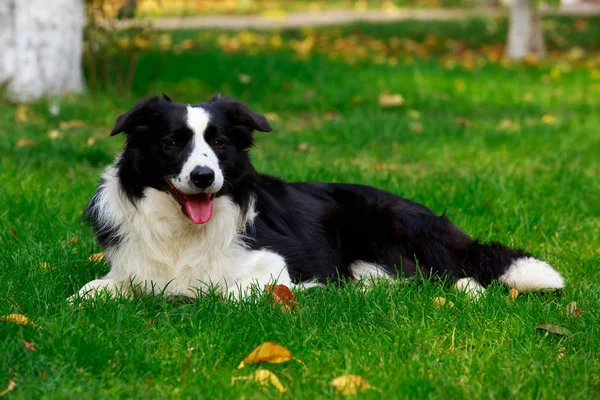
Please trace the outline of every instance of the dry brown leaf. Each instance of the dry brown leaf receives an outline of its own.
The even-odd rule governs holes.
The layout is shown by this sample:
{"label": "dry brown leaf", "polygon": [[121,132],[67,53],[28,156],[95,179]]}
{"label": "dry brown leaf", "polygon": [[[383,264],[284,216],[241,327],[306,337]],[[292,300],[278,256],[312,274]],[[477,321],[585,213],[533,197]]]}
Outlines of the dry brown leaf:
{"label": "dry brown leaf", "polygon": [[368,383],[369,382],[362,377],[357,375],[343,375],[332,380],[330,383],[338,392],[344,395],[354,395],[365,392],[368,389],[376,389]]}
{"label": "dry brown leaf", "polygon": [[62,137],[62,133],[59,131],[55,129],[48,131],[47,135],[50,139],[54,140],[58,139]]}
{"label": "dry brown leaf", "polygon": [[55,267],[51,266],[49,263],[43,262],[44,263],[40,263],[40,268],[41,268],[46,271],[48,271],[50,272],[55,270]]}
{"label": "dry brown leaf", "polygon": [[81,120],[70,120],[68,121],[61,121],[59,124],[60,129],[65,130],[83,127],[85,124],[85,122]]}
{"label": "dry brown leaf", "polygon": [[270,371],[263,369],[259,369],[252,374],[247,376],[237,377],[232,377],[232,383],[233,383],[239,380],[251,380],[255,381],[264,386],[274,386],[278,391],[282,393],[286,391],[286,389],[281,383],[279,379],[275,374]]}
{"label": "dry brown leaf", "polygon": [[316,97],[316,91],[314,90],[308,90],[303,93],[303,98],[308,100],[313,99]]}
{"label": "dry brown leaf", "polygon": [[422,124],[418,122],[414,122],[416,123],[411,123],[410,127],[411,131],[412,131],[419,134],[423,132],[424,128],[423,124]]}
{"label": "dry brown leaf", "polygon": [[17,141],[16,146],[19,147],[28,147],[37,145],[37,142],[33,140],[29,139],[21,139]]}
{"label": "dry brown leaf", "polygon": [[24,340],[22,340],[23,344],[25,348],[26,349],[31,351],[34,352],[36,351],[35,346],[36,345],[32,342],[28,342]]}
{"label": "dry brown leaf", "polygon": [[76,245],[78,242],[78,238],[75,236],[72,237],[67,241],[66,245]]}
{"label": "dry brown leaf", "polygon": [[6,315],[0,316],[0,321],[10,322],[13,323],[21,325],[29,325],[34,327],[38,326],[37,325],[24,315],[20,314],[10,314]]}
{"label": "dry brown leaf", "polygon": [[267,290],[271,292],[273,299],[274,304],[279,304],[283,311],[290,311],[293,307],[297,305],[295,297],[291,291],[287,286],[283,285],[267,285]]}
{"label": "dry brown leaf", "polygon": [[1,392],[0,393],[0,397],[2,397],[4,396],[13,390],[14,390],[15,386],[16,386],[16,382],[12,380],[9,380],[8,383],[7,388]]}
{"label": "dry brown leaf", "polygon": [[512,121],[507,119],[502,119],[496,127],[497,130],[507,130],[513,127],[513,123]]}
{"label": "dry brown leaf", "polygon": [[19,105],[16,109],[14,114],[14,118],[16,122],[27,122],[29,119],[29,108],[23,105]]}
{"label": "dry brown leaf", "polygon": [[99,262],[103,260],[104,258],[104,253],[102,252],[98,253],[95,253],[89,256],[88,260],[92,262]]}
{"label": "dry brown leaf", "polygon": [[403,105],[405,101],[403,97],[399,94],[380,94],[378,98],[378,102],[380,106],[385,108],[388,107],[397,107]]}
{"label": "dry brown leaf", "polygon": [[446,306],[450,308],[454,307],[454,306],[453,302],[447,300],[446,298],[442,297],[437,297],[433,299],[433,303],[434,307],[440,308]]}
{"label": "dry brown leaf", "polygon": [[571,331],[566,328],[554,324],[546,323],[541,323],[535,326],[535,328],[540,330],[544,330],[551,333],[558,335],[565,336],[572,336],[573,334]]}
{"label": "dry brown leaf", "polygon": [[566,317],[576,317],[580,315],[581,315],[581,309],[580,311],[577,307],[577,303],[574,301],[572,302],[566,306]]}
{"label": "dry brown leaf", "polygon": [[398,166],[397,164],[381,163],[375,165],[375,170],[380,171],[398,170]]}
{"label": "dry brown leaf", "polygon": [[317,149],[313,146],[312,146],[305,142],[303,142],[296,147],[296,150],[300,151],[304,151],[315,152],[316,150]]}
{"label": "dry brown leaf", "polygon": [[579,18],[574,21],[573,25],[576,31],[577,30],[578,32],[582,32],[587,30],[589,25],[588,26],[588,22],[585,19],[581,18]]}
{"label": "dry brown leaf", "polygon": [[87,146],[93,146],[95,144],[96,140],[94,137],[89,137],[86,142]]}
{"label": "dry brown leaf", "polygon": [[466,128],[470,128],[472,126],[472,122],[468,119],[464,117],[460,116],[456,118],[455,121],[457,124],[465,126]]}
{"label": "dry brown leaf", "polygon": [[325,118],[327,120],[331,120],[329,121],[336,119],[338,117],[338,113],[332,111],[328,111],[327,113],[326,111]]}
{"label": "dry brown leaf", "polygon": [[239,369],[243,368],[247,364],[251,364],[264,362],[269,363],[281,363],[289,361],[293,358],[291,352],[287,349],[273,342],[265,342],[260,345],[251,352],[237,367]]}
{"label": "dry brown leaf", "polygon": [[509,292],[509,294],[506,298],[506,301],[509,302],[514,302],[517,297],[519,293],[517,289],[515,288],[511,288]]}

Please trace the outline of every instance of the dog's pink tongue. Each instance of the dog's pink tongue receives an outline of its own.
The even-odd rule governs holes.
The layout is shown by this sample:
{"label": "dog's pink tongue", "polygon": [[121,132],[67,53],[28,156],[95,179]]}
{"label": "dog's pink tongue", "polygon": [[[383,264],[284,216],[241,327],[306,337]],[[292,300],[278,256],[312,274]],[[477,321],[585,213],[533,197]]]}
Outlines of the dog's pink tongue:
{"label": "dog's pink tongue", "polygon": [[209,194],[203,195],[191,196],[187,197],[185,203],[186,211],[190,219],[196,224],[203,224],[207,223],[210,219],[212,215],[213,209],[213,203],[212,198]]}

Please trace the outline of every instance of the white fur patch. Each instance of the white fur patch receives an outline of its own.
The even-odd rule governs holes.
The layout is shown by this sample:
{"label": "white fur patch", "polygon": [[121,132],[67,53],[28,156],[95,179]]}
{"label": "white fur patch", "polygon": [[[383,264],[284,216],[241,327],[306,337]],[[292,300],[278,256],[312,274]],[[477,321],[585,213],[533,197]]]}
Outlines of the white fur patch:
{"label": "white fur patch", "polygon": [[101,279],[90,282],[80,290],[79,296],[88,296],[100,289],[116,294],[122,289],[126,290],[130,283],[150,293],[160,293],[164,291],[167,295],[181,295],[194,296],[212,287],[224,294],[246,295],[254,285],[263,289],[266,284],[276,283],[293,286],[283,257],[268,250],[249,250],[242,239],[242,230],[255,214],[253,210],[244,216],[237,205],[227,196],[215,197],[213,218],[205,225],[196,225],[183,215],[179,205],[169,194],[150,188],[146,189],[145,196],[134,204],[124,195],[119,183],[115,167],[111,166],[106,170],[97,205],[101,220],[108,225],[118,227],[122,242],[106,249],[105,254],[111,266],[110,272]]}
{"label": "white fur patch", "polygon": [[562,276],[548,264],[531,257],[517,259],[499,279],[502,282],[511,287],[516,288],[519,292],[542,290],[550,291],[564,288],[564,280]]}
{"label": "white fur patch", "polygon": [[456,290],[460,292],[464,292],[470,297],[476,299],[480,298],[485,292],[485,288],[478,283],[477,281],[472,278],[461,278],[455,282],[455,286]]}
{"label": "white fur patch", "polygon": [[361,281],[368,284],[376,280],[381,279],[389,279],[390,277],[388,273],[380,266],[376,264],[360,261],[356,261],[350,264],[350,269],[353,276],[355,280]]}
{"label": "white fur patch", "polygon": [[207,167],[214,171],[215,176],[213,184],[204,192],[214,193],[218,192],[222,187],[224,182],[224,176],[219,166],[219,162],[218,158],[211,147],[204,138],[204,134],[210,120],[210,115],[204,108],[187,106],[187,124],[194,134],[191,153],[186,161],[177,177],[172,180],[173,185],[180,191],[185,194],[197,194],[198,190],[195,185],[191,182],[190,177],[191,172],[197,167]]}

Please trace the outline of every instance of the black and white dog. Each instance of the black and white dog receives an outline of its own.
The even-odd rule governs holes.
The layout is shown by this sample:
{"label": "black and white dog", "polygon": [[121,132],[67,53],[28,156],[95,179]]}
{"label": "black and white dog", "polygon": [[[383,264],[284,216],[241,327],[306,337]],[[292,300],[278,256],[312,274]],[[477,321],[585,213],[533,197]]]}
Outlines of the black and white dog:
{"label": "black and white dog", "polygon": [[103,290],[113,293],[126,293],[132,283],[150,292],[194,296],[212,286],[226,295],[245,296],[252,287],[263,287],[274,282],[292,287],[305,287],[323,284],[328,281],[367,280],[412,276],[416,274],[444,276],[453,281],[458,289],[478,294],[495,279],[521,291],[561,289],[564,284],[562,276],[546,263],[525,252],[495,243],[484,244],[472,239],[445,218],[436,215],[425,206],[372,187],[352,184],[308,183],[287,183],[277,178],[259,173],[253,168],[248,151],[253,144],[253,130],[267,132],[273,130],[265,117],[253,112],[240,102],[217,96],[205,103],[192,105],[178,104],[164,95],[143,100],[118,118],[111,134],[127,133],[126,145],[115,163],[107,168],[95,194],[85,209],[112,269],[105,277],[87,283],[78,293],[84,298]]}

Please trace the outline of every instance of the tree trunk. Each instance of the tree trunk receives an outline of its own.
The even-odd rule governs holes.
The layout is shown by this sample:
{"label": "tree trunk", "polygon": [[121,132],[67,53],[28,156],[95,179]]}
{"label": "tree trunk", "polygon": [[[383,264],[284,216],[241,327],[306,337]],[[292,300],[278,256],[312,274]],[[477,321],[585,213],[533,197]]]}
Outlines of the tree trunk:
{"label": "tree trunk", "polygon": [[506,52],[507,56],[512,59],[519,59],[529,54],[534,54],[543,57],[545,54],[545,49],[542,31],[541,16],[537,8],[534,0],[514,0],[511,8],[508,38],[508,42]]}
{"label": "tree trunk", "polygon": [[7,93],[10,99],[18,101],[31,101],[48,94],[55,94],[63,92],[76,92],[83,89],[83,82],[81,62],[84,20],[84,10],[82,0],[0,0],[0,82],[7,82]]}

